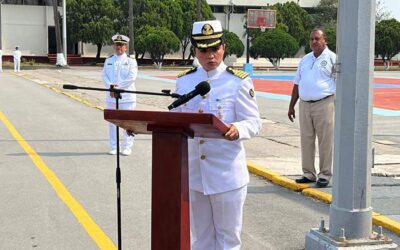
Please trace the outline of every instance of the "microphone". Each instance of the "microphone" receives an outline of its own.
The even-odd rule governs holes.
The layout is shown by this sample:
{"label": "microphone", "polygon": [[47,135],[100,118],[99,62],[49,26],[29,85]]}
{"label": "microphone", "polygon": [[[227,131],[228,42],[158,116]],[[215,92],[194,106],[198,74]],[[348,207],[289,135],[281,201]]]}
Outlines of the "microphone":
{"label": "microphone", "polygon": [[193,98],[198,95],[202,95],[202,96],[206,94],[210,91],[210,85],[208,81],[203,81],[196,85],[194,90],[186,94],[181,96],[171,104],[168,107],[169,111],[170,110],[184,104]]}
{"label": "microphone", "polygon": [[69,89],[73,90],[78,89],[78,87],[74,85],[64,84],[63,87],[63,89]]}

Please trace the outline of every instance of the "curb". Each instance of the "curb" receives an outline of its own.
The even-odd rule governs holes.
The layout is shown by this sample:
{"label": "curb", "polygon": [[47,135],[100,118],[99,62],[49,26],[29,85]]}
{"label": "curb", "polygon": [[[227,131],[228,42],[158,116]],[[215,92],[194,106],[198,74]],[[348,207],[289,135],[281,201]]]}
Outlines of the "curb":
{"label": "curb", "polygon": [[[332,203],[332,195],[313,188],[306,184],[298,184],[293,180],[282,176],[264,167],[249,161],[247,161],[247,166],[250,173],[264,177],[269,181],[280,186],[299,192],[306,196],[311,197],[328,204]],[[400,236],[400,222],[389,218],[376,212],[372,212],[372,222],[374,225],[381,226],[396,234]]]}

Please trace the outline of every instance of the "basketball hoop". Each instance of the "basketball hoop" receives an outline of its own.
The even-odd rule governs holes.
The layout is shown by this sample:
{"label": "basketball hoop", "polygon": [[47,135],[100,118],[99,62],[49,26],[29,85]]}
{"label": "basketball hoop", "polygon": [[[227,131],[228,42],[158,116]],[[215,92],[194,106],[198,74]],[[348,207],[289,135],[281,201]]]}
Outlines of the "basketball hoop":
{"label": "basketball hoop", "polygon": [[276,27],[276,10],[264,9],[248,9],[247,12],[247,28],[259,28],[264,32],[266,28],[271,29],[272,29]]}

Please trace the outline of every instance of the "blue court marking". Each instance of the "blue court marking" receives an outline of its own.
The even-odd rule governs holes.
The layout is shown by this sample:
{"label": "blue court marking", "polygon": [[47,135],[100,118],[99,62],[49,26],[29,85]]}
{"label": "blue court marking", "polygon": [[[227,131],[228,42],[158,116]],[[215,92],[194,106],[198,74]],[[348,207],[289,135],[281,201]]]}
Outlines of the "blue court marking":
{"label": "blue court marking", "polygon": [[137,77],[141,79],[150,80],[159,81],[167,83],[175,84],[176,82],[176,80],[168,79],[160,77],[155,77],[147,75],[138,74],[138,76]]}
{"label": "blue court marking", "polygon": [[400,88],[400,84],[388,84],[378,83],[374,83],[373,86],[373,88]]}
{"label": "blue court marking", "polygon": [[[291,96],[284,95],[278,94],[273,94],[269,93],[261,92],[256,91],[256,96],[259,97],[269,99],[286,101],[290,101],[291,97]],[[400,116],[400,111],[391,110],[387,109],[377,108],[373,108],[373,113],[374,115],[385,116],[392,116],[390,117]]]}
{"label": "blue court marking", "polygon": [[252,75],[251,78],[254,79],[261,79],[278,80],[290,80],[290,81],[294,80],[294,76],[292,75]]}

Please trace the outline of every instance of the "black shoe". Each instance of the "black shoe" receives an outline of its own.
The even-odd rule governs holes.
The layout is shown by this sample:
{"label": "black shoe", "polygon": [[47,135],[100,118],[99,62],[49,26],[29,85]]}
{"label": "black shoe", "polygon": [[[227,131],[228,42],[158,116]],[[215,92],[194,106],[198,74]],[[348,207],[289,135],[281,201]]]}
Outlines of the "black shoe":
{"label": "black shoe", "polygon": [[323,178],[319,178],[316,184],[317,187],[325,187],[329,184],[329,180]]}
{"label": "black shoe", "polygon": [[304,177],[298,178],[300,179],[295,179],[295,182],[298,183],[308,183],[315,182],[315,180],[312,180],[307,178],[303,176]]}

